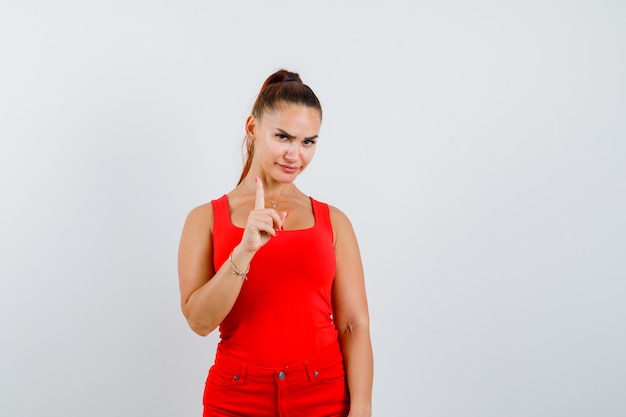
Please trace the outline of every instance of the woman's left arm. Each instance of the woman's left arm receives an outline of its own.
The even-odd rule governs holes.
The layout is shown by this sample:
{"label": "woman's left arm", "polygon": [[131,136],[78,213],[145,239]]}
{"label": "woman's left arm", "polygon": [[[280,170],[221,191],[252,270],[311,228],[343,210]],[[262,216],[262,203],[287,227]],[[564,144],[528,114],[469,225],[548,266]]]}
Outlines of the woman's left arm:
{"label": "woman's left arm", "polygon": [[363,269],[357,240],[352,226],[348,218],[338,209],[331,207],[330,212],[335,237],[336,271],[333,287],[333,312],[335,324],[339,332],[339,341],[343,353],[350,396],[350,412],[349,417],[371,417],[371,406],[373,379],[373,355],[370,336],[368,307],[365,286]]}

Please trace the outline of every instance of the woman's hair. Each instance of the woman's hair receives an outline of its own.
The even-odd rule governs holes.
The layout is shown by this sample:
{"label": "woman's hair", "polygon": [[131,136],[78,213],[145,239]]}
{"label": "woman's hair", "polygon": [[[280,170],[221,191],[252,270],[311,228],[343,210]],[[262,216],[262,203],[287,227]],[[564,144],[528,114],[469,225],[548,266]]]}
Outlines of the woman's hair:
{"label": "woman's hair", "polygon": [[[299,74],[281,69],[268,77],[263,84],[252,109],[252,113],[255,117],[260,118],[268,111],[274,111],[278,110],[280,106],[287,104],[295,104],[309,107],[318,110],[321,118],[322,114],[321,104],[312,89],[303,83]],[[254,154],[254,141],[246,135],[244,142],[244,167],[240,178],[238,184],[240,184],[249,172]]]}

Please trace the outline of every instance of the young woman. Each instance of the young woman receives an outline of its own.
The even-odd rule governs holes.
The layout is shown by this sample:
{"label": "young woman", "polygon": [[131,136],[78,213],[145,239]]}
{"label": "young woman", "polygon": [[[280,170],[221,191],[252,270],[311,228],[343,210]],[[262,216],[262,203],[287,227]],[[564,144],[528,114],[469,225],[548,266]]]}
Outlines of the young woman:
{"label": "young woman", "polygon": [[316,96],[296,73],[280,70],[265,81],[245,125],[247,158],[239,184],[225,196],[193,209],[186,218],[179,249],[179,275],[182,310],[192,330],[204,337],[219,326],[220,338],[214,364],[209,370],[203,398],[204,416],[290,416],[323,417],[336,416],[371,417],[371,397],[373,378],[373,359],[369,329],[369,318],[362,266],[357,241],[350,222],[340,210],[307,196],[295,186],[294,181],[313,159],[322,117],[321,106]]}

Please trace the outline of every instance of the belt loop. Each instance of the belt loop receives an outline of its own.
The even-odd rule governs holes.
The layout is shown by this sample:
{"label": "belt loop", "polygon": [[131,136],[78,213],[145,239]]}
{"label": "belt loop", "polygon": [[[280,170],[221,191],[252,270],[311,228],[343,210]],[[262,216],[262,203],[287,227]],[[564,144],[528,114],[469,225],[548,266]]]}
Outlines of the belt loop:
{"label": "belt loop", "polygon": [[248,365],[243,363],[240,366],[240,371],[242,379],[241,383],[242,382],[245,382],[247,379],[248,369]]}
{"label": "belt loop", "polygon": [[309,383],[311,382],[311,377],[308,365],[306,361],[303,361],[303,364],[306,376]]}

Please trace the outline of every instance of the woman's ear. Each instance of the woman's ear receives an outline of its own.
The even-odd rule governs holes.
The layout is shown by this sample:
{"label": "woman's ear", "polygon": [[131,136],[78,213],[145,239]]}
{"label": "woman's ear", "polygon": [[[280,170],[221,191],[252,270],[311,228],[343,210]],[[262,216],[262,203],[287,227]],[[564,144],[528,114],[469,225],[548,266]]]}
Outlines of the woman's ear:
{"label": "woman's ear", "polygon": [[245,129],[246,131],[246,135],[248,135],[252,138],[254,138],[254,135],[256,130],[257,124],[257,120],[256,116],[253,115],[249,115],[246,121]]}

